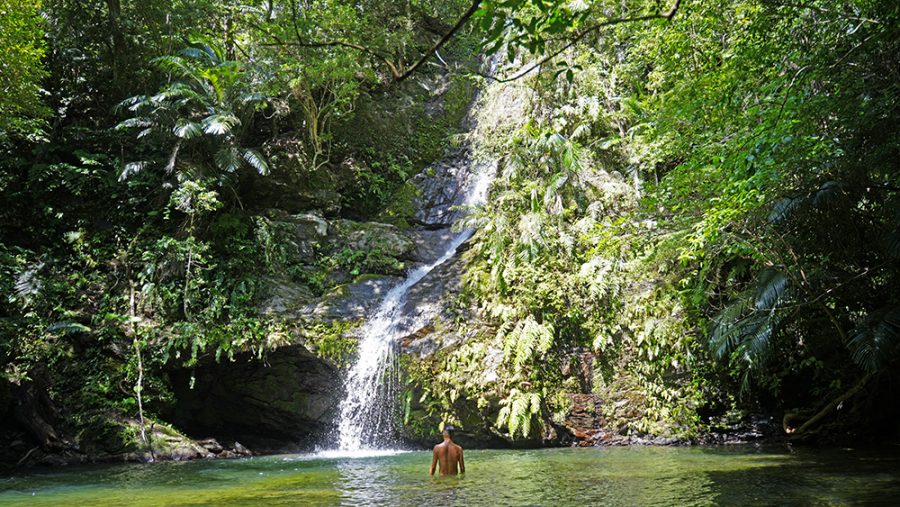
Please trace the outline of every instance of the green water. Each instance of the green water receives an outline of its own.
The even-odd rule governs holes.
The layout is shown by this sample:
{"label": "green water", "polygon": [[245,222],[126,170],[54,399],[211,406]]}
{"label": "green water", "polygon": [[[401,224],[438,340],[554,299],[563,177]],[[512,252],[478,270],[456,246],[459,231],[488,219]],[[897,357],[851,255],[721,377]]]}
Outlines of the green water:
{"label": "green water", "polygon": [[738,447],[710,448],[678,448],[642,447],[466,452],[467,474],[463,477],[429,478],[430,452],[415,452],[364,458],[323,458],[301,454],[218,461],[91,466],[35,471],[0,479],[0,505],[169,506],[208,505],[248,506],[299,505],[736,505],[900,505],[900,448],[894,446],[871,451],[845,449],[825,450],[778,448],[764,450]]}

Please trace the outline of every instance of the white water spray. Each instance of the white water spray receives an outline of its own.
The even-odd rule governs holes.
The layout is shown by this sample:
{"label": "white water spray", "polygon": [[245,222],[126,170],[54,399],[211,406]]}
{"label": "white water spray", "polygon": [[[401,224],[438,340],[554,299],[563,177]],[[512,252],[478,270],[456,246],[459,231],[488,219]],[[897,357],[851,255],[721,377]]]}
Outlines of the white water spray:
{"label": "white water spray", "polygon": [[[402,308],[409,289],[424,278],[430,272],[453,257],[461,244],[471,237],[474,231],[466,230],[456,235],[445,247],[441,256],[433,263],[413,269],[403,281],[389,291],[379,305],[375,313],[364,325],[361,331],[362,338],[358,346],[358,359],[349,372],[345,386],[345,396],[340,405],[340,414],[338,424],[339,452],[350,455],[363,454],[388,448],[391,444],[397,413],[395,409],[399,381],[396,363],[399,339],[412,331],[402,315]],[[477,205],[483,203],[494,171],[491,165],[472,164],[477,171],[469,185],[462,205]]]}

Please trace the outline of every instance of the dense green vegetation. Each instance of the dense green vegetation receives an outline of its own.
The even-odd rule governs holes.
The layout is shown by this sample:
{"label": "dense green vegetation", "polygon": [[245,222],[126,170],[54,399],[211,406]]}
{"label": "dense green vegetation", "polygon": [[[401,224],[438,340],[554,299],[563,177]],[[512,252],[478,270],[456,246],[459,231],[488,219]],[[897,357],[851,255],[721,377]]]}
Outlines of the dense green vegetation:
{"label": "dense green vegetation", "polygon": [[[900,343],[900,171],[900,7],[889,1],[783,3],[777,0],[653,1],[336,1],[276,0],[0,1],[0,233],[0,351],[2,407],[44,448],[66,447],[66,437],[118,417],[158,418],[172,404],[169,370],[300,342],[338,365],[352,355],[352,321],[298,326],[260,311],[276,280],[300,284],[314,297],[331,294],[352,277],[403,272],[398,255],[321,238],[307,251],[287,239],[285,214],[311,211],[334,220],[377,221],[410,228],[415,191],[410,179],[452,147],[476,85],[484,91],[474,109],[477,156],[501,160],[488,203],[468,220],[479,228],[468,252],[458,321],[441,323],[473,338],[422,360],[404,360],[408,376],[406,424],[420,435],[449,419],[471,430],[487,428],[510,439],[533,438],[563,424],[574,394],[589,391],[606,402],[592,408],[617,433],[696,437],[750,411],[783,415],[787,433],[868,436],[895,432],[898,347]],[[51,405],[21,402],[27,385],[46,392]],[[498,59],[496,74],[484,77],[479,55]],[[574,374],[587,352],[591,378]],[[439,114],[424,106],[441,89]]]}

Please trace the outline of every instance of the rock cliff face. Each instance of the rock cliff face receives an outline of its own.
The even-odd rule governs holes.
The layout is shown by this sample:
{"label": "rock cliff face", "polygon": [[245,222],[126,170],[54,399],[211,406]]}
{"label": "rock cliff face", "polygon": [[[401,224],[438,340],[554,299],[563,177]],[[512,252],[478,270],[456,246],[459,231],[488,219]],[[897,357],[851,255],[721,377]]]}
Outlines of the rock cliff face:
{"label": "rock cliff face", "polygon": [[329,430],[336,406],[341,397],[340,378],[335,367],[311,354],[301,345],[278,348],[260,359],[247,353],[237,356],[233,362],[210,363],[192,370],[181,370],[172,373],[175,395],[179,402],[168,419],[191,435],[213,437],[220,441],[237,441],[256,451],[266,451],[309,448],[318,438]]}

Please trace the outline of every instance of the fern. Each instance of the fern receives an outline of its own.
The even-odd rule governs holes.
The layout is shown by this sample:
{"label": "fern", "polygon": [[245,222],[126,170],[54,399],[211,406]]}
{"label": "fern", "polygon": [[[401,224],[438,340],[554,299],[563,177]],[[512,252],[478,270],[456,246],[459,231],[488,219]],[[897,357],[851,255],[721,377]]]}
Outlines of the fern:
{"label": "fern", "polygon": [[539,416],[541,412],[542,398],[538,392],[526,392],[515,388],[510,391],[509,396],[500,402],[501,408],[495,425],[499,428],[506,427],[511,438],[515,438],[519,433],[526,439],[531,433],[534,420],[540,421]]}

